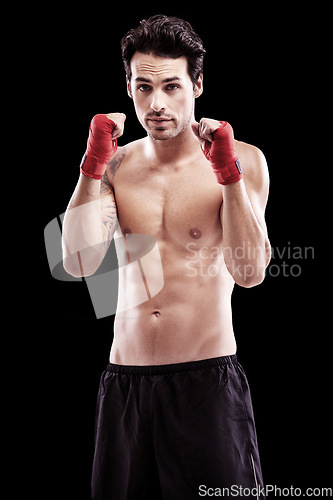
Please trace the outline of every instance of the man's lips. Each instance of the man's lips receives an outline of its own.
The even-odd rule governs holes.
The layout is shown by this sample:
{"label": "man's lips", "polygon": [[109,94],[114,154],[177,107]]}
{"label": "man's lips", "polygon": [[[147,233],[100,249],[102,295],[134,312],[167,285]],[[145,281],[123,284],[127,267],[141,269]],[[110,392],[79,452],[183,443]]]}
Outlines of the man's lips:
{"label": "man's lips", "polygon": [[165,118],[149,118],[149,120],[155,123],[160,123],[167,122],[171,121],[171,119]]}
{"label": "man's lips", "polygon": [[148,115],[146,118],[147,120],[152,122],[155,124],[161,124],[172,121],[172,118],[170,117],[165,116],[161,116],[153,114],[154,115]]}

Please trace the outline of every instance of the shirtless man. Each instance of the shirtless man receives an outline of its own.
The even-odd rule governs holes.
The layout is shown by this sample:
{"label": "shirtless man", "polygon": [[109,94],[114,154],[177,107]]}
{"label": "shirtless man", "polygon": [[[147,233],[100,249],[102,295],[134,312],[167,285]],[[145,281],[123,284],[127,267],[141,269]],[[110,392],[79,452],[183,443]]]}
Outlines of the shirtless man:
{"label": "shirtless man", "polygon": [[[122,46],[129,96],[133,100],[138,120],[148,134],[145,138],[117,148],[116,139],[123,135],[125,116],[122,112],[96,116],[92,122],[86,153],[81,164],[81,174],[64,219],[63,234],[64,263],[66,271],[75,276],[94,274],[100,264],[112,236],[125,244],[117,245],[118,259],[130,261],[127,244],[137,235],[150,235],[156,239],[163,270],[164,284],[160,292],[133,307],[133,296],[139,288],[137,275],[125,266],[120,274],[119,297],[123,309],[116,314],[110,362],[101,378],[96,421],[96,444],[92,482],[93,500],[149,499],[150,490],[158,484],[164,499],[186,500],[211,494],[217,488],[256,488],[261,498],[262,479],[250,393],[244,372],[236,358],[236,344],[232,325],[231,296],[234,284],[250,287],[260,284],[269,261],[270,249],[264,217],[268,194],[268,171],[264,156],[256,147],[234,140],[231,125],[214,119],[195,120],[194,103],[203,91],[202,65],[204,52],[200,38],[184,20],[155,15],[123,37]],[[142,278],[154,279],[157,260],[153,257],[146,262]]]}

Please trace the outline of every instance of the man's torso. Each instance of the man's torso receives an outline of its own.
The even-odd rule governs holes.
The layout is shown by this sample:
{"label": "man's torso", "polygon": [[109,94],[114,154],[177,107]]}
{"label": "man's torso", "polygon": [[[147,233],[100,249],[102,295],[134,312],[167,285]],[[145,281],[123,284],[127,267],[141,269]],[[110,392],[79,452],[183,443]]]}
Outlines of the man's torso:
{"label": "man's torso", "polygon": [[[117,247],[118,259],[125,264],[131,263],[135,258],[137,235],[149,235],[156,239],[157,245],[138,265],[124,265],[120,267],[118,309],[115,320],[113,345],[111,350],[110,361],[117,364],[132,365],[167,364],[197,360],[232,354],[237,351],[232,325],[231,298],[234,282],[225,266],[222,250],[222,229],[220,219],[220,210],[222,203],[222,188],[216,181],[209,162],[203,156],[199,147],[194,150],[192,156],[162,165],[146,155],[144,138],[117,151],[119,161],[114,162],[108,173],[113,186],[118,212],[119,227],[115,235],[117,241],[123,241]],[[142,279],[149,295],[145,299],[138,297],[142,292]],[[142,250],[138,249],[138,256],[142,256]],[[161,290],[154,295],[154,289]],[[160,263],[163,270],[162,277]]]}

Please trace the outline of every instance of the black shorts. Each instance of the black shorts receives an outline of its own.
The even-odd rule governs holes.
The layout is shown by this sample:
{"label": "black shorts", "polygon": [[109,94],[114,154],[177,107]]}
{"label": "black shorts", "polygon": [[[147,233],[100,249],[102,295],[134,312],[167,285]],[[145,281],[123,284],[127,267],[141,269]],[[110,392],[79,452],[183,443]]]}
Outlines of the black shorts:
{"label": "black shorts", "polygon": [[96,416],[95,452],[92,477],[92,500],[140,500],[144,499],[189,500],[205,497],[220,496],[234,498],[242,489],[247,498],[264,498],[262,494],[263,485],[250,392],[244,372],[235,355],[185,363],[155,366],[124,366],[109,364],[101,377]]}

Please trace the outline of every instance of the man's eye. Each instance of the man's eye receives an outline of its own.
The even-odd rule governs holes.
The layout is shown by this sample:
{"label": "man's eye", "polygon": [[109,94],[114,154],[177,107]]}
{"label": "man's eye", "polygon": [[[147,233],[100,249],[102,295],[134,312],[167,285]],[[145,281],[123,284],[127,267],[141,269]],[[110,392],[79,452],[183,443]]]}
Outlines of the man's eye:
{"label": "man's eye", "polygon": [[138,90],[142,92],[146,92],[151,90],[151,87],[149,85],[143,84],[138,86]]}
{"label": "man's eye", "polygon": [[175,84],[169,84],[166,86],[166,90],[171,90],[171,91],[175,90],[179,88],[179,85]]}

